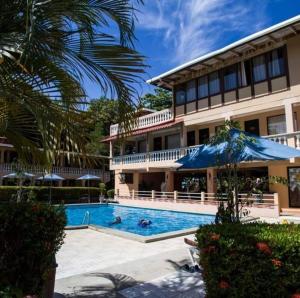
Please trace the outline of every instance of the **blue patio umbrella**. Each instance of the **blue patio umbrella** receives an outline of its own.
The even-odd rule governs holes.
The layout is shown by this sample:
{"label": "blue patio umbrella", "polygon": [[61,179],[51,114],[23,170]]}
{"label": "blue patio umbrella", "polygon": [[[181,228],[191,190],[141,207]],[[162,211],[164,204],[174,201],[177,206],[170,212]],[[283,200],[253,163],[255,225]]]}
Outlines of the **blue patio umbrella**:
{"label": "blue patio umbrella", "polygon": [[18,173],[14,172],[3,176],[3,178],[18,179],[25,178],[29,178],[29,179],[35,176],[33,175],[35,174],[33,174],[26,172],[22,172]]}
{"label": "blue patio umbrella", "polygon": [[[233,150],[232,150],[231,154],[228,154],[229,142],[224,142],[217,145],[203,145],[198,147],[190,153],[175,162],[181,164],[180,169],[197,169],[220,166],[233,162],[238,163],[246,161],[260,161],[283,160],[296,157],[300,157],[300,150],[260,137],[235,129],[230,129],[230,138]],[[238,146],[234,147],[235,142],[241,135],[243,133],[246,137],[243,141],[243,146]]]}
{"label": "blue patio umbrella", "polygon": [[79,180],[87,180],[88,182],[88,198],[90,204],[90,191],[89,186],[90,188],[90,182],[88,181],[93,180],[101,180],[101,178],[97,176],[89,174],[85,174],[87,175],[82,176],[76,179]]}
{"label": "blue patio umbrella", "polygon": [[51,193],[52,185],[53,181],[60,181],[64,180],[64,178],[58,175],[54,174],[46,174],[38,178],[37,179],[37,180],[50,181],[51,183],[51,184],[49,188],[49,201],[51,204],[51,199],[52,195]]}

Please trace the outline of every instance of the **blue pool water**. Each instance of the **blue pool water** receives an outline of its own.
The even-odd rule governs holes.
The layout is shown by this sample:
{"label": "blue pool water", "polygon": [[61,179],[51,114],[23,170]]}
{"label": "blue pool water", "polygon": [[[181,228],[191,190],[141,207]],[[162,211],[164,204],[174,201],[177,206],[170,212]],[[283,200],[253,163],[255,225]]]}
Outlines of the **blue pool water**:
{"label": "blue pool water", "polygon": [[[72,226],[81,225],[86,211],[89,211],[90,215],[90,224],[105,227],[107,227],[144,236],[149,236],[169,232],[177,231],[190,228],[197,227],[201,225],[208,224],[214,221],[215,216],[191,213],[170,211],[163,210],[132,207],[117,205],[96,205],[75,205],[66,207],[67,221],[67,226]],[[152,224],[145,228],[139,226],[138,222],[142,219],[152,220]],[[122,217],[122,223],[113,225],[111,227],[110,223],[118,216]]]}

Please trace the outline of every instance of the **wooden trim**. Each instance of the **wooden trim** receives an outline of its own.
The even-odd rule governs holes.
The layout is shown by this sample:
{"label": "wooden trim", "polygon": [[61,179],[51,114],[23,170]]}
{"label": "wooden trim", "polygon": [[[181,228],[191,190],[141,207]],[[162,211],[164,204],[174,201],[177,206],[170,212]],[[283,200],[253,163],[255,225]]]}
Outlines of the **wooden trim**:
{"label": "wooden trim", "polygon": [[197,78],[195,79],[196,83],[196,111],[198,111],[198,99],[199,101],[198,96],[198,82],[199,78]]}
{"label": "wooden trim", "polygon": [[268,92],[271,93],[272,91],[272,86],[269,70],[270,54],[270,52],[267,53],[263,56],[265,56],[265,60],[266,74],[268,86]]}
{"label": "wooden trim", "polygon": [[289,69],[288,60],[287,45],[284,45],[283,48],[284,61],[285,73],[286,78],[287,88],[290,88],[290,76]]}
{"label": "wooden trim", "polygon": [[250,81],[251,91],[251,97],[254,98],[255,96],[254,84],[253,73],[253,60],[252,58],[248,61],[250,61],[250,79],[251,83]]}
{"label": "wooden trim", "polygon": [[224,89],[224,70],[223,68],[218,71],[220,90],[221,96],[221,100],[223,106],[225,102]]}
{"label": "wooden trim", "polygon": [[240,62],[236,64],[236,100],[238,103],[239,99],[239,74],[241,74],[241,64]]}

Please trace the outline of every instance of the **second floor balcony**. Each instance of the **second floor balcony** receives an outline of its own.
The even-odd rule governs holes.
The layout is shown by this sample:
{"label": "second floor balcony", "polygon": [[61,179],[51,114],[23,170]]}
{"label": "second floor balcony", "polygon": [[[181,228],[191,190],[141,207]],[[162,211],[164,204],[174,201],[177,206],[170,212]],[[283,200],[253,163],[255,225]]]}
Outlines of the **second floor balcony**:
{"label": "second floor balcony", "polygon": [[[173,119],[173,115],[171,109],[166,109],[164,110],[148,114],[137,118],[133,124],[131,128],[131,130],[135,130],[149,127],[164,123],[172,120]],[[114,136],[120,134],[124,132],[119,124],[115,124],[110,126],[110,136]]]}
{"label": "second floor balcony", "polygon": [[[199,145],[195,146],[187,147],[155,151],[141,153],[118,156],[112,158],[110,166],[111,170],[122,169],[144,169],[149,167],[162,168],[167,168],[171,167],[175,168],[179,166],[179,164],[176,164],[176,160],[182,157],[196,149]],[[274,135],[263,136],[266,138],[284,145],[288,145],[300,150],[300,131],[295,131],[297,132]]]}

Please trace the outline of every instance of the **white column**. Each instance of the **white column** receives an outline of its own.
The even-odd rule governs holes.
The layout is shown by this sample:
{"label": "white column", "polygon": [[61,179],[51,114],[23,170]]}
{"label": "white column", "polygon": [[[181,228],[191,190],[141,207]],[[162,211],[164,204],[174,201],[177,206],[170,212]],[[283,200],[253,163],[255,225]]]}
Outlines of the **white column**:
{"label": "white column", "polygon": [[[290,102],[286,102],[285,105],[285,110],[286,128],[286,132],[289,133],[293,133],[294,131],[294,125],[293,104]],[[295,147],[295,141],[294,137],[287,139],[288,146]]]}
{"label": "white column", "polygon": [[184,124],[181,125],[180,136],[180,146],[182,147],[186,147],[187,145],[187,129],[184,125]]}

